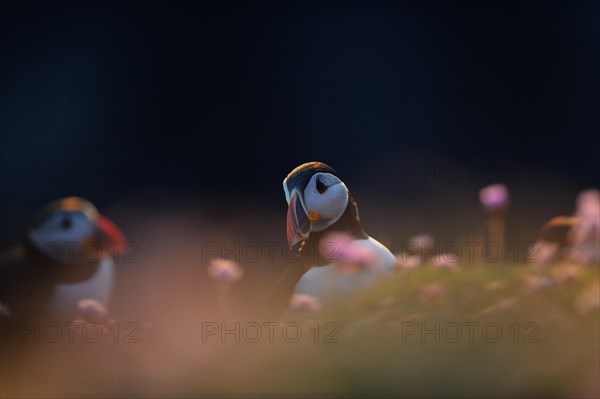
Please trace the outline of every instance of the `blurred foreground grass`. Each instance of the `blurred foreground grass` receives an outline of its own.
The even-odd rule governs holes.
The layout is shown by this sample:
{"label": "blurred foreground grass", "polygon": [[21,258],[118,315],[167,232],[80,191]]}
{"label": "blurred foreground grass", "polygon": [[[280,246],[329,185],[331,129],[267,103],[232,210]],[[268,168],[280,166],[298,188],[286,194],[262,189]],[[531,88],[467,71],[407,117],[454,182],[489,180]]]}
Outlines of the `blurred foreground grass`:
{"label": "blurred foreground grass", "polygon": [[[240,309],[242,317],[199,312],[197,301],[163,314],[167,321],[147,328],[140,324],[137,344],[114,343],[110,333],[99,343],[30,345],[33,354],[23,364],[5,363],[2,369],[2,397],[341,397],[477,397],[594,398],[599,396],[600,352],[600,278],[598,265],[559,264],[536,269],[533,265],[482,265],[453,269],[425,266],[412,270],[398,268],[393,275],[362,294],[318,313],[290,314],[283,320],[259,320]],[[220,326],[220,333],[204,334],[205,323]],[[9,380],[5,373],[11,368],[17,371],[18,380]],[[265,322],[280,323],[271,332]],[[262,335],[254,342],[257,325]],[[230,332],[224,335],[222,322]]]}
{"label": "blurred foreground grass", "polygon": [[[280,331],[274,333],[274,343],[265,343],[265,337],[258,343],[223,343],[226,348],[219,361],[207,370],[197,370],[198,385],[182,387],[182,394],[199,391],[218,396],[264,396],[423,397],[598,397],[600,346],[598,299],[600,295],[598,267],[563,264],[540,270],[527,266],[484,265],[453,270],[425,267],[414,270],[398,270],[395,276],[361,295],[319,315],[292,315],[291,319],[301,323],[303,337],[296,343],[284,342]],[[324,342],[329,333],[336,342]],[[293,338],[296,331],[290,330],[287,335]],[[318,324],[319,336],[314,334]]]}

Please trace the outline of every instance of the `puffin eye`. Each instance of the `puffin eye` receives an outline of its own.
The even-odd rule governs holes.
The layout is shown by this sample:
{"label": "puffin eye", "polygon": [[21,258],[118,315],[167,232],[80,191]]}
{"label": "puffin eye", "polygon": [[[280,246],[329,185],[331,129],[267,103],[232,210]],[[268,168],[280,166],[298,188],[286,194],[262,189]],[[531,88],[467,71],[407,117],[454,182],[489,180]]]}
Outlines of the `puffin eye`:
{"label": "puffin eye", "polygon": [[66,217],[62,219],[60,223],[60,227],[63,229],[68,229],[72,226],[72,222],[70,218],[69,218]]}
{"label": "puffin eye", "polygon": [[318,177],[316,180],[316,188],[319,193],[319,194],[323,194],[327,189],[328,188]]}

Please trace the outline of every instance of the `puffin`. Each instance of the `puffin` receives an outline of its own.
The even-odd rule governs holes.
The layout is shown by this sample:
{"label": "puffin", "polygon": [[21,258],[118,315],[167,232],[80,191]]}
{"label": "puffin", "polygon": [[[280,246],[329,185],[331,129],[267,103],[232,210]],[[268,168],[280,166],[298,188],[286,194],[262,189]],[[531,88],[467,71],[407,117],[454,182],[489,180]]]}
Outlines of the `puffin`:
{"label": "puffin", "polygon": [[574,235],[573,231],[577,229],[581,224],[581,219],[575,216],[565,216],[563,215],[554,217],[545,224],[540,231],[538,237],[540,241],[558,245],[559,250],[569,247],[574,243]]}
{"label": "puffin", "polygon": [[[322,162],[307,162],[293,169],[283,180],[283,187],[288,207],[287,213],[286,234],[289,247],[297,253],[296,261],[292,263],[282,275],[276,285],[276,295],[290,296],[293,294],[313,296],[325,305],[344,299],[361,289],[371,286],[379,276],[391,273],[394,269],[396,262],[394,255],[382,244],[367,234],[362,228],[357,205],[350,191],[337,172],[330,166]],[[367,249],[375,258],[372,266],[351,274],[341,273],[336,265],[323,259],[319,249],[323,239],[333,234],[343,234]]]}
{"label": "puffin", "polygon": [[0,261],[0,301],[9,311],[10,319],[30,325],[38,322],[51,321],[70,321],[76,316],[79,301],[86,299],[95,300],[105,306],[109,304],[115,276],[115,261],[112,257],[121,253],[126,249],[127,242],[122,232],[111,220],[100,214],[95,206],[88,200],[78,197],[67,197],[49,203],[40,210],[28,229],[22,244],[5,251]]}

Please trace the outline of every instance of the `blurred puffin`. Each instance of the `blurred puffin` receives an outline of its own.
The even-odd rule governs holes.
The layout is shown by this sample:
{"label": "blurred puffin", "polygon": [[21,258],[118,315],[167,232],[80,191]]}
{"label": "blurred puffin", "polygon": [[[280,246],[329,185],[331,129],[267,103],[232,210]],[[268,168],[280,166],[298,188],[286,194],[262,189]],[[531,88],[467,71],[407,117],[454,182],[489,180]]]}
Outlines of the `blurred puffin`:
{"label": "blurred puffin", "polygon": [[[324,302],[341,298],[354,292],[358,289],[369,285],[378,275],[392,271],[396,260],[392,253],[383,245],[366,234],[361,226],[357,205],[347,187],[333,168],[323,162],[310,162],[301,165],[291,171],[283,181],[283,186],[288,207],[287,216],[287,240],[291,249],[297,248],[299,255],[297,262],[291,265],[278,282],[276,294],[289,295],[293,292],[313,296]],[[340,273],[333,264],[319,264],[319,244],[324,237],[333,232],[347,233],[354,240],[360,240],[376,257],[373,267],[363,269],[357,273],[349,275]]]}
{"label": "blurred puffin", "polygon": [[69,197],[52,202],[44,207],[35,218],[27,233],[23,244],[6,252],[0,264],[0,303],[5,303],[16,320],[34,323],[43,320],[72,320],[77,312],[78,301],[85,299],[94,299],[108,306],[114,280],[115,264],[111,256],[119,253],[125,249],[126,241],[122,233],[116,225],[107,218],[101,215],[92,203],[79,197]]}
{"label": "blurred puffin", "polygon": [[593,189],[587,189],[578,194],[576,211],[573,216],[558,216],[553,218],[544,225],[539,234],[537,243],[536,252],[531,254],[531,260],[539,261],[543,264],[553,261],[564,261],[569,260],[584,264],[596,263],[600,262],[600,191]]}

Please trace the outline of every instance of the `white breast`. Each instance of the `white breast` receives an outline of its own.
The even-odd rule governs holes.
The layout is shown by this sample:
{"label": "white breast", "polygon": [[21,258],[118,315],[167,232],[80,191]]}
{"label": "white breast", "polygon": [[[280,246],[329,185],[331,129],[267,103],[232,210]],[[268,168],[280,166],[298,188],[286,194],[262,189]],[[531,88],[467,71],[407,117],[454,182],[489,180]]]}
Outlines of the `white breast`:
{"label": "white breast", "polygon": [[76,315],[78,301],[84,299],[95,299],[99,301],[104,305],[108,307],[112,291],[115,274],[115,266],[112,257],[102,257],[97,271],[93,277],[81,283],[56,285],[49,305],[49,313],[55,317],[68,320],[74,319]]}
{"label": "white breast", "polygon": [[380,277],[391,273],[394,269],[396,259],[390,251],[383,245],[373,238],[369,237],[363,242],[371,247],[377,259],[374,267],[362,270],[353,274],[346,274],[339,272],[335,265],[328,265],[316,267],[312,267],[309,271],[305,273],[295,287],[295,292],[312,296],[320,299],[324,303],[332,302],[347,297],[373,285]]}

